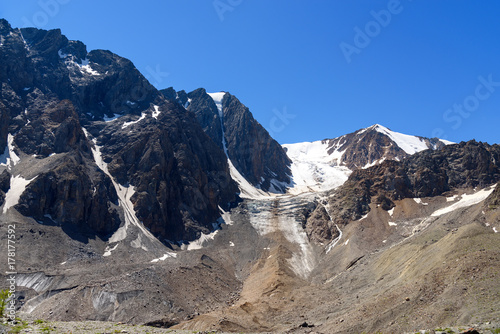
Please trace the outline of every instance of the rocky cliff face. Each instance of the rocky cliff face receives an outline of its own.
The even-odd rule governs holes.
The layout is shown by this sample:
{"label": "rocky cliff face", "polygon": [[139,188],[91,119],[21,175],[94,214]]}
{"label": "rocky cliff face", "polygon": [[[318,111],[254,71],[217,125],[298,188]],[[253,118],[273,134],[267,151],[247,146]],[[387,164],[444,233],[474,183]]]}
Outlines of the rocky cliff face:
{"label": "rocky cliff face", "polygon": [[[6,20],[0,20],[0,80],[2,87],[0,98],[0,144],[4,149],[3,179],[13,179],[18,176],[29,181],[14,207],[23,214],[42,221],[50,220],[59,225],[73,225],[108,238],[125,219],[124,207],[119,200],[119,193],[123,187],[133,190],[130,200],[137,218],[160,240],[192,240],[202,232],[210,232],[220,215],[218,206],[226,208],[236,199],[237,187],[230,177],[225,155],[218,145],[207,136],[192,113],[163,97],[137,70],[130,61],[105,50],[87,51],[84,43],[68,40],[59,30],[13,29]],[[10,183],[4,180],[1,190],[4,199]]]}
{"label": "rocky cliff face", "polygon": [[[289,184],[290,166],[291,162],[283,149],[253,117],[248,108],[243,105],[236,97],[226,92],[223,99],[222,104],[224,118],[224,122],[228,151],[229,156],[236,168],[254,185],[259,185],[263,190],[268,190],[274,187],[278,191],[284,192],[285,188],[279,185],[282,183]],[[271,182],[275,180],[279,182]]]}
{"label": "rocky cliff face", "polygon": [[185,95],[184,91],[176,92],[171,88],[162,91],[166,98],[173,99],[190,111],[194,112],[205,133],[222,149],[222,136],[224,132],[228,157],[239,172],[253,185],[265,191],[280,192],[286,192],[286,185],[290,183],[290,167],[291,161],[284,150],[254,118],[249,109],[245,106],[233,95],[226,93],[221,102],[222,114],[222,121],[214,101],[203,87]]}
{"label": "rocky cliff face", "polygon": [[486,201],[486,206],[487,204],[488,209],[493,210],[498,208],[499,206],[500,208],[500,187],[498,183],[494,191],[489,197]]}
{"label": "rocky cliff face", "polygon": [[179,95],[179,103],[182,104],[184,99],[186,100],[183,105],[187,105],[187,109],[194,112],[198,121],[207,135],[223,150],[222,124],[217,107],[212,98],[206,92],[202,87],[187,94],[185,98],[183,98],[182,91]]}
{"label": "rocky cliff face", "polygon": [[[338,224],[346,224],[351,221],[359,219],[368,212],[370,203],[379,204],[385,211],[394,208],[394,201],[406,198],[416,198],[437,196],[451,190],[463,188],[482,188],[494,184],[500,180],[500,146],[472,141],[457,144],[446,146],[436,151],[428,150],[417,153],[400,161],[386,161],[378,165],[365,169],[355,170],[344,184],[333,192],[329,200],[332,220]],[[331,222],[325,225],[326,229],[333,230]],[[317,226],[316,220],[311,220],[312,225]],[[318,207],[316,211],[321,212],[324,208]]]}

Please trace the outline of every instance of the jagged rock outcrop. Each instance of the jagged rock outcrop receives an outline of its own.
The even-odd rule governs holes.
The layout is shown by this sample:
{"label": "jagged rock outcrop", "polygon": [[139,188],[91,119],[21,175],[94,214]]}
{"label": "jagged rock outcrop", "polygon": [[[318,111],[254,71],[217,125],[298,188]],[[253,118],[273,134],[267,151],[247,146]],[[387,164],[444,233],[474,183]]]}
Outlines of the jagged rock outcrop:
{"label": "jagged rock outcrop", "polygon": [[323,205],[317,205],[313,212],[307,217],[305,227],[306,232],[308,236],[311,240],[315,240],[321,243],[325,243],[330,241],[337,237],[338,237],[339,233],[333,222],[332,222],[328,213]]}
{"label": "jagged rock outcrop", "polygon": [[222,134],[224,129],[227,152],[229,158],[240,173],[253,185],[267,191],[284,192],[290,181],[290,167],[291,161],[284,150],[254,118],[249,109],[245,106],[233,95],[225,93],[222,101],[222,122],[215,102],[205,90],[201,88],[189,93],[185,96],[183,91],[176,93],[172,87],[161,91],[167,99],[174,100],[196,114],[198,121],[207,135],[222,149]]}
{"label": "jagged rock outcrop", "polygon": [[177,240],[192,240],[201,232],[207,233],[213,229],[212,224],[220,217],[219,206],[227,210],[229,203],[236,200],[237,187],[230,177],[225,154],[205,134],[192,113],[188,113],[176,103],[166,102],[158,108],[160,112],[156,119],[150,116],[143,118],[140,122],[123,128],[124,123],[113,121],[99,133],[97,144],[101,146],[104,158],[108,163],[108,169],[121,185],[130,182],[135,188],[135,194],[131,199],[135,205],[137,215],[152,232],[162,239]]}
{"label": "jagged rock outcrop", "polygon": [[290,171],[289,167],[291,162],[284,150],[254,118],[248,108],[241,103],[236,97],[226,92],[222,101],[225,132],[229,157],[237,169],[254,185],[258,185],[265,190],[269,190],[273,185],[279,191],[285,190],[277,183],[270,182],[274,180],[285,183],[290,183]]}
{"label": "jagged rock outcrop", "polygon": [[120,226],[117,204],[117,195],[109,178],[94,166],[90,166],[82,160],[78,161],[76,156],[67,155],[58,159],[56,167],[37,176],[27,187],[15,208],[24,215],[32,217],[40,221],[45,221],[49,218],[48,224],[60,224],[63,228],[72,227],[77,227],[86,234],[94,233],[105,239]]}
{"label": "jagged rock outcrop", "polygon": [[[82,42],[69,40],[58,30],[44,30],[32,28],[13,29],[6,20],[0,20],[0,81],[2,88],[0,95],[0,144],[7,154],[7,136],[12,136],[12,153],[19,157],[19,161],[0,167],[8,173],[32,180],[26,187],[15,208],[23,214],[41,220],[52,219],[55,224],[77,226],[88,232],[107,237],[124,221],[123,208],[119,205],[116,187],[132,187],[134,193],[131,199],[136,217],[156,236],[163,241],[193,240],[202,232],[209,233],[220,216],[219,207],[226,208],[237,199],[237,187],[230,177],[226,156],[218,144],[205,134],[193,113],[168,100],[146,80],[130,61],[105,50],[88,51]],[[187,100],[187,94],[176,94],[182,99]]]}
{"label": "jagged rock outcrop", "polygon": [[[217,107],[212,99],[202,87],[187,94],[189,102],[187,109],[194,112],[198,121],[207,135],[223,150],[222,124]],[[178,102],[182,103],[182,99]]]}
{"label": "jagged rock outcrop", "polygon": [[49,155],[74,151],[85,153],[90,157],[90,147],[80,124],[79,119],[71,102],[66,99],[60,102],[52,101],[47,101],[43,99],[36,107],[31,108],[30,118],[28,119],[28,123],[23,126],[15,137],[15,142],[18,148],[27,155],[35,155],[40,158],[48,157]]}

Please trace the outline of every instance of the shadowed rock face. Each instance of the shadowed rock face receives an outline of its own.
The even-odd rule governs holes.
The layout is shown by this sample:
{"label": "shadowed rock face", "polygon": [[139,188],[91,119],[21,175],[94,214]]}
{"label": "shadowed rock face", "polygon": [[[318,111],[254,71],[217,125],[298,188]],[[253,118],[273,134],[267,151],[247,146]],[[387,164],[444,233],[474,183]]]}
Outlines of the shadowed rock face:
{"label": "shadowed rock face", "polygon": [[[273,190],[284,193],[285,189],[280,183],[290,184],[290,166],[291,162],[282,146],[275,141],[269,134],[253,117],[249,109],[245,106],[233,95],[226,93],[222,101],[223,123],[228,155],[237,170],[252,184],[266,191]],[[176,93],[171,87],[162,91],[166,98],[176,101],[183,106],[187,106],[187,110],[194,112],[198,121],[207,135],[223,150],[221,121],[218,110],[212,98],[206,93],[205,89],[201,88],[187,94],[187,98],[180,92]],[[274,183],[272,188],[272,180],[279,181]]]}
{"label": "shadowed rock face", "polygon": [[224,124],[229,157],[237,169],[253,184],[260,184],[262,189],[267,190],[271,187],[270,181],[274,179],[281,182],[289,183],[290,167],[291,162],[284,150],[253,117],[248,108],[243,105],[236,97],[227,92],[223,99],[222,104],[224,119]]}
{"label": "shadowed rock face", "polygon": [[[223,132],[218,110],[213,100],[202,87],[186,95],[190,100],[187,109],[195,113],[197,119],[206,134],[223,150],[222,140],[223,142],[222,134]],[[182,104],[182,100],[178,101]]]}
{"label": "shadowed rock face", "polygon": [[206,136],[192,113],[188,113],[176,103],[164,102],[160,108],[161,112],[157,118],[147,117],[131,130],[129,127],[124,128],[121,122],[113,122],[101,131],[97,142],[101,147],[110,172],[120,184],[131,183],[135,188],[136,194],[132,197],[137,215],[154,234],[170,240],[193,240],[200,231],[207,233],[212,230],[212,224],[220,217],[218,206],[228,209],[228,204],[236,199],[237,187],[230,178],[225,154]]}
{"label": "shadowed rock face", "polygon": [[489,197],[486,201],[486,206],[487,204],[488,208],[492,210],[497,208],[500,207],[500,187],[498,183],[494,191]]}
{"label": "shadowed rock face", "polygon": [[[57,167],[39,175],[28,185],[15,208],[22,214],[50,224],[54,222],[63,226],[72,225],[80,228],[85,233],[95,233],[102,237],[106,237],[118,227],[120,222],[116,207],[117,201],[116,193],[108,177],[92,166],[87,165],[83,160],[78,161],[75,156],[68,155],[59,159]],[[94,177],[91,180],[92,173]]]}
{"label": "shadowed rock face", "polygon": [[[42,221],[50,217],[56,224],[78,226],[87,232],[107,237],[123,222],[123,209],[119,206],[116,190],[109,176],[96,165],[91,138],[99,146],[103,161],[117,185],[132,186],[135,192],[130,199],[138,219],[160,240],[193,240],[201,233],[213,230],[213,224],[220,216],[219,207],[226,208],[236,199],[237,187],[230,177],[226,157],[220,146],[206,135],[193,113],[187,111],[176,103],[171,103],[144,78],[130,61],[105,50],[87,51],[85,45],[78,41],[70,41],[57,30],[48,31],[32,28],[14,29],[4,20],[0,20],[0,32],[3,43],[0,49],[0,82],[2,86],[0,98],[0,141],[2,153],[6,147],[8,134],[13,135],[13,150],[21,160],[16,166],[1,167],[7,185],[11,175],[21,175],[30,180],[16,207],[21,213]],[[3,200],[8,187],[2,187],[0,195]],[[84,128],[89,132],[89,138],[85,135]]]}

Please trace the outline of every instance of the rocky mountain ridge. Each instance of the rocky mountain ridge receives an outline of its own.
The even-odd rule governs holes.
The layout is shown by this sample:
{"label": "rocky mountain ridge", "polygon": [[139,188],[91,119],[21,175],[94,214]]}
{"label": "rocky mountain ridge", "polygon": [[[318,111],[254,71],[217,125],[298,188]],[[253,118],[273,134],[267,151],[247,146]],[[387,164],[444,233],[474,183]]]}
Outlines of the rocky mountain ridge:
{"label": "rocky mountain ridge", "polygon": [[291,167],[293,180],[288,192],[299,193],[314,191],[329,191],[342,185],[353,171],[359,169],[366,169],[388,160],[400,161],[418,152],[426,150],[439,150],[445,146],[453,143],[435,138],[431,139],[423,137],[407,135],[393,131],[378,124],[332,139],[327,139],[320,141],[283,145],[293,163]]}
{"label": "rocky mountain ridge", "polygon": [[161,91],[166,98],[176,102],[195,113],[198,120],[205,132],[221,149],[225,150],[228,157],[238,171],[250,183],[260,189],[277,193],[286,193],[286,187],[290,182],[290,160],[283,149],[253,117],[249,109],[245,106],[233,95],[223,92],[218,95],[220,100],[216,100],[202,88],[186,94],[184,91],[176,92],[172,87]]}
{"label": "rocky mountain ridge", "polygon": [[[223,152],[203,132],[194,115],[176,104],[168,101],[140,74],[130,61],[103,50],[87,52],[83,43],[67,40],[59,30],[46,31],[32,28],[12,29],[6,20],[1,20],[2,45],[1,50],[2,115],[1,140],[5,145],[10,138],[11,148],[5,153],[19,157],[19,165],[27,164],[23,170],[12,165],[3,168],[14,177],[21,174],[25,180],[37,177],[22,193],[17,206],[22,212],[42,221],[47,217],[60,225],[78,225],[89,233],[95,233],[106,238],[124,222],[125,213],[117,201],[117,190],[111,187],[110,174],[121,186],[133,185],[135,190],[130,199],[139,220],[163,242],[195,239],[202,232],[209,233],[220,216],[219,207],[228,208],[237,198],[236,184],[231,180]],[[99,148],[110,175],[106,174],[97,166],[91,150],[96,144]],[[67,166],[63,173],[60,166]],[[94,216],[100,222],[92,222]],[[55,176],[52,167],[58,171]]]}
{"label": "rocky mountain ridge", "polygon": [[[369,168],[355,170],[344,184],[332,192],[328,200],[328,204],[330,208],[331,220],[321,219],[325,214],[324,205],[319,205],[313,213],[310,224],[316,226],[315,230],[321,231],[317,238],[325,242],[324,234],[338,236],[335,224],[344,225],[351,221],[359,220],[370,211],[370,203],[374,203],[387,211],[394,209],[395,201],[407,198],[415,198],[434,197],[457,189],[476,188],[481,189],[495,184],[500,181],[500,166],[499,162],[500,146],[472,141],[447,146],[435,151],[431,150],[421,151],[400,161],[390,160]],[[327,222],[328,226],[318,226],[318,221]]]}

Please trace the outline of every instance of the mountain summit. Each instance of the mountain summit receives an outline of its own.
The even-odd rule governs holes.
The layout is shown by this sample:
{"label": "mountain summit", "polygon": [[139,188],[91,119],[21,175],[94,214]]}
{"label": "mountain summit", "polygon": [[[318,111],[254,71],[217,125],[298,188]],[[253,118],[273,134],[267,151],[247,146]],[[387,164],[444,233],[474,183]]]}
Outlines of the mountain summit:
{"label": "mountain summit", "polygon": [[172,87],[162,91],[166,97],[186,107],[188,111],[193,111],[205,132],[226,154],[233,169],[234,178],[243,178],[253,186],[266,192],[281,193],[286,192],[286,185],[290,183],[290,160],[283,149],[255,119],[249,109],[234,96],[227,92],[207,93],[203,87],[187,94],[182,91],[177,93]]}
{"label": "mountain summit", "polygon": [[333,139],[326,139],[321,141],[282,145],[293,162],[291,168],[293,182],[290,191],[294,193],[313,191],[324,191],[333,189],[343,184],[352,171],[358,169],[364,169],[381,163],[387,160],[394,160],[399,161],[418,152],[429,149],[436,150],[453,143],[448,141],[408,135],[392,131],[382,125],[377,124]]}

